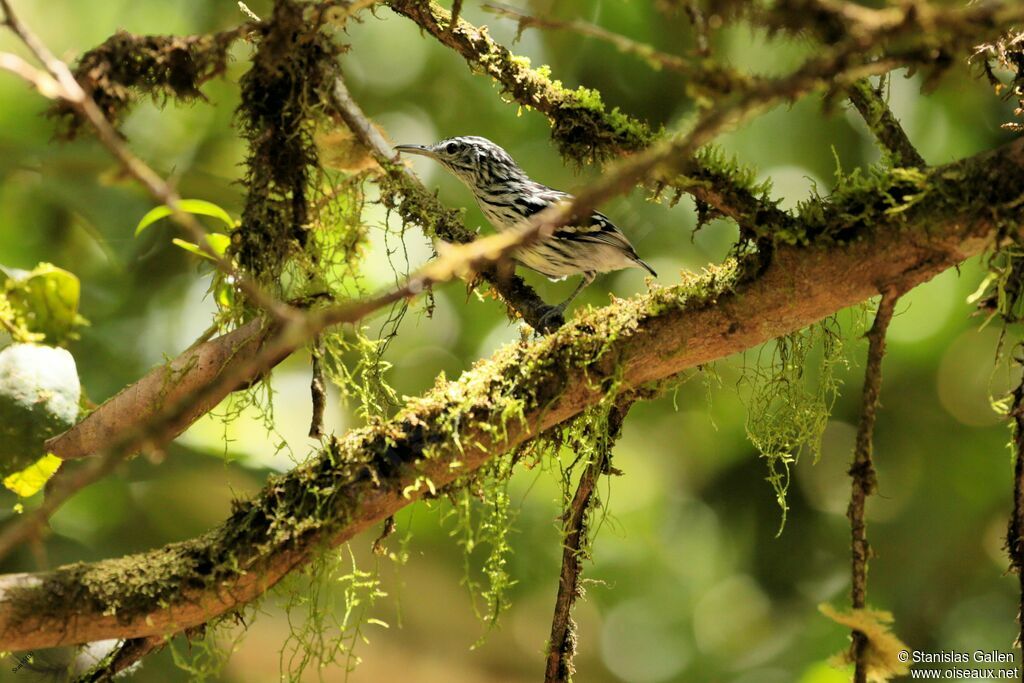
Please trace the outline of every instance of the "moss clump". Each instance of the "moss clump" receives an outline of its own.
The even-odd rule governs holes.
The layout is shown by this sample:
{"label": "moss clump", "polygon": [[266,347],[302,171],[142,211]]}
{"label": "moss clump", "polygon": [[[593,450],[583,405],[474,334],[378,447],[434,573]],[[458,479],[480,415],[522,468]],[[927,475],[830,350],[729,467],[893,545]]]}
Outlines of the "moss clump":
{"label": "moss clump", "polygon": [[[508,591],[515,583],[507,570],[508,557],[512,553],[509,538],[514,517],[509,490],[509,483],[518,455],[506,454],[496,458],[472,474],[447,487],[443,491],[451,503],[451,513],[443,519],[454,518],[455,522],[450,534],[454,537],[464,553],[464,570],[463,583],[468,590],[477,616],[491,626],[496,624],[501,614],[509,604]],[[474,566],[474,558],[479,555],[478,550],[483,550],[483,559],[478,568]],[[478,604],[478,598],[485,602],[482,610]]]}
{"label": "moss clump", "polygon": [[242,267],[265,280],[276,281],[289,254],[304,250],[308,240],[308,231],[315,218],[310,205],[310,183],[318,166],[318,154],[314,139],[316,120],[322,113],[321,94],[330,82],[338,49],[320,29],[306,26],[303,5],[293,0],[276,1],[271,20],[261,25],[259,47],[252,60],[252,67],[241,79],[242,101],[236,114],[242,135],[249,143],[245,183],[248,193],[241,226],[233,237],[233,248]]}
{"label": "moss clump", "polygon": [[[205,98],[199,89],[205,82],[223,73],[227,68],[230,46],[248,31],[248,25],[210,35],[184,36],[141,36],[119,31],[99,46],[83,54],[73,70],[77,80],[94,99],[109,121],[117,126],[134,104],[136,94],[147,95],[161,106],[168,98],[186,102]],[[61,119],[63,126],[62,136],[71,139],[80,132],[83,122],[68,103],[59,102],[50,110],[50,115]]]}
{"label": "moss clump", "polygon": [[837,170],[837,185],[829,197],[815,196],[799,204],[797,210],[801,225],[798,230],[781,232],[776,235],[776,243],[804,245],[817,241],[832,243],[850,241],[879,223],[908,222],[909,213],[918,203],[927,199],[934,190],[934,182],[927,172],[913,168],[894,168],[873,166],[864,172],[856,168],[850,175]]}

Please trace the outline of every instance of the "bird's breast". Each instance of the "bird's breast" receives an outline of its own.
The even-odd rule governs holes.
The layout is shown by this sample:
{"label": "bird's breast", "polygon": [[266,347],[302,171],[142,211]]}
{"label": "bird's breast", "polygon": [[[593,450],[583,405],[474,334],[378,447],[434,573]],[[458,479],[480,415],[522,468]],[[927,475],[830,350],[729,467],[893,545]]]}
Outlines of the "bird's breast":
{"label": "bird's breast", "polygon": [[507,198],[500,196],[485,196],[477,195],[477,201],[483,214],[496,230],[503,231],[516,226],[529,218],[517,209],[513,198]]}

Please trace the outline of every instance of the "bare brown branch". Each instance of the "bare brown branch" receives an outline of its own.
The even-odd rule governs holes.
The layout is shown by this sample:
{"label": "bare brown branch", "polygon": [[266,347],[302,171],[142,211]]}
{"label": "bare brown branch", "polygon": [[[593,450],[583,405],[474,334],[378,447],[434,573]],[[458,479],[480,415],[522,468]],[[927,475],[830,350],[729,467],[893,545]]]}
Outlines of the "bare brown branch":
{"label": "bare brown branch", "polygon": [[[885,351],[885,338],[899,297],[896,289],[885,289],[882,295],[873,325],[867,336],[869,344],[862,395],[861,415],[858,426],[853,460],[849,473],[852,479],[851,497],[847,514],[851,524],[852,585],[851,596],[853,609],[864,609],[866,605],[868,563],[871,553],[866,534],[865,510],[867,497],[874,493],[877,483],[873,459],[873,438],[881,387],[881,367]],[[861,631],[852,631],[852,659],[855,665],[854,683],[866,683],[868,670],[866,661],[867,637]]]}

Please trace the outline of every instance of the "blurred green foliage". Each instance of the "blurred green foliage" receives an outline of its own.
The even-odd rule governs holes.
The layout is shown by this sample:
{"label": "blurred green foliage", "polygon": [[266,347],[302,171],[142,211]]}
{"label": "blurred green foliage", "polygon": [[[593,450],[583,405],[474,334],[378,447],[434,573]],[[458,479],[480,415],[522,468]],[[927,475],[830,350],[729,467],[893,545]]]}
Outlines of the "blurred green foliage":
{"label": "blurred green foliage", "polygon": [[[826,683],[849,680],[824,662],[847,644],[846,630],[818,614],[819,602],[847,606],[849,534],[845,513],[865,342],[848,338],[846,363],[832,366],[841,390],[824,433],[820,459],[792,463],[786,529],[776,538],[781,513],[756,450],[745,438],[744,369],[773,346],[695,373],[671,395],[633,407],[613,459],[625,475],[600,484],[605,515],[585,574],[587,597],[579,606],[578,681],[781,683]],[[895,613],[895,633],[917,650],[1010,650],[1015,634],[1016,590],[1002,547],[1011,489],[1007,428],[988,407],[1009,384],[1008,370],[994,363],[999,331],[980,327],[966,300],[984,276],[983,264],[971,261],[904,296],[892,326],[875,447],[881,489],[869,502],[869,538],[874,548],[868,603]],[[172,245],[170,227],[132,233],[152,204],[92,139],[57,145],[44,101],[11,76],[0,77],[0,263],[27,270],[46,260],[81,278],[81,312],[93,323],[69,344],[87,395],[101,402],[163,359],[184,350],[211,322],[210,267]],[[386,546],[403,564],[370,553],[371,533],[350,544],[356,567],[379,570],[381,592],[365,615],[382,621],[363,625],[351,681],[536,681],[540,676],[560,561],[560,486],[556,473],[522,469],[509,485],[511,606],[492,631],[477,619],[464,580],[464,558],[444,501],[404,509]],[[161,457],[139,458],[72,499],[56,514],[45,546],[5,560],[2,571],[23,571],[138,551],[199,534],[229,514],[232,499],[255,492],[270,471],[286,469],[309,452],[309,355],[299,354],[273,372],[273,433],[252,408],[228,423],[229,405],[196,424]],[[501,101],[491,83],[470,73],[462,60],[385,8],[337,37],[352,48],[341,57],[354,97],[397,143],[429,143],[450,135],[481,134],[501,144],[540,182],[571,190],[600,170],[565,168],[550,143],[544,118]],[[243,188],[236,182],[246,150],[231,123],[251,47],[239,43],[227,75],[202,88],[208,101],[162,109],[142,103],[122,127],[134,152],[179,184],[180,192],[241,214]],[[719,140],[726,151],[757,167],[785,208],[831,187],[837,170],[864,169],[880,157],[856,113],[809,99],[773,110]],[[520,333],[492,301],[479,302],[455,282],[435,292],[428,316],[423,303],[368,322],[372,338],[405,316],[383,355],[398,395],[416,395],[443,373],[451,378]],[[592,39],[565,33],[525,33],[514,49],[569,85],[597,88],[607,104],[669,127],[692,112],[678,78]],[[893,75],[890,104],[929,163],[941,163],[996,146],[1009,137],[998,126],[1012,115],[961,63],[927,96],[914,76]],[[72,59],[120,28],[137,33],[194,33],[224,29],[244,20],[233,3],[172,1],[83,3],[55,0],[45,4],[17,2],[22,16],[58,54]],[[691,202],[670,208],[633,193],[604,207],[666,283],[727,255],[736,227],[719,220],[697,232]],[[690,49],[687,19],[660,15],[649,3],[574,0],[531,4],[531,10],[590,20],[666,51]],[[220,681],[278,681],[279,654],[294,629],[273,596],[245,632]],[[365,274],[379,287],[428,258],[432,248],[416,230],[405,232],[372,202],[363,209],[370,229]],[[715,50],[740,68],[780,74],[796,66],[811,46],[730,25],[713,39]],[[417,159],[413,169],[448,205],[465,208],[469,228],[487,225],[465,188],[434,165]],[[605,275],[580,298],[580,307],[643,291],[643,276],[636,270]],[[515,39],[515,26],[467,2],[462,14],[508,45]],[[135,680],[175,681],[187,679],[167,651],[147,660]],[[326,427],[339,434],[362,419],[356,407],[330,395]],[[562,298],[573,285],[525,274],[549,301]],[[10,518],[16,498],[0,493],[0,516]],[[479,577],[486,548],[471,556],[471,576]],[[269,15],[268,0],[247,3],[258,15]],[[7,34],[0,34],[0,49],[21,52]],[[855,311],[839,317],[845,331],[854,330]],[[344,609],[337,586],[327,603]],[[174,652],[187,658],[190,646],[182,640]]]}

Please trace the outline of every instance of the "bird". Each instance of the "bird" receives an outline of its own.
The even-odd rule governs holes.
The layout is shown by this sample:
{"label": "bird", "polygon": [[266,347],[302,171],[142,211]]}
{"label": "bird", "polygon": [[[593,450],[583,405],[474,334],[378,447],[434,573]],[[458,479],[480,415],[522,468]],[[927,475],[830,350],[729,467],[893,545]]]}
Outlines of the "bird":
{"label": "bird", "polygon": [[[393,148],[400,153],[422,155],[440,163],[472,191],[482,212],[497,231],[505,231],[521,225],[534,215],[553,205],[574,199],[571,195],[532,180],[503,148],[486,138],[477,136],[462,136],[445,139],[432,145],[401,144]],[[590,285],[598,274],[626,268],[641,268],[656,277],[655,269],[641,259],[625,235],[602,213],[593,211],[584,222],[560,227],[545,239],[518,247],[511,255],[514,261],[554,281],[559,281],[571,276],[582,275],[580,283],[568,298],[544,315],[545,321],[557,314],[558,319],[583,289]]]}

